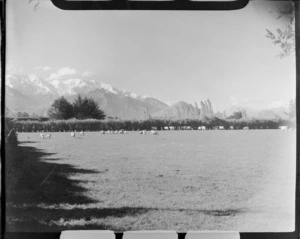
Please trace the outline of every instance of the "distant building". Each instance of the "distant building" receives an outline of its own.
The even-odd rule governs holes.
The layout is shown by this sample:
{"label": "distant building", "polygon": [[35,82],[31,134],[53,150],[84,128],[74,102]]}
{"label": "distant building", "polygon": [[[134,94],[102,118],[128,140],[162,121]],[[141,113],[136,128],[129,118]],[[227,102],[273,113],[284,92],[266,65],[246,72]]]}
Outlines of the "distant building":
{"label": "distant building", "polygon": [[224,130],[224,126],[219,126],[218,129],[220,130]]}

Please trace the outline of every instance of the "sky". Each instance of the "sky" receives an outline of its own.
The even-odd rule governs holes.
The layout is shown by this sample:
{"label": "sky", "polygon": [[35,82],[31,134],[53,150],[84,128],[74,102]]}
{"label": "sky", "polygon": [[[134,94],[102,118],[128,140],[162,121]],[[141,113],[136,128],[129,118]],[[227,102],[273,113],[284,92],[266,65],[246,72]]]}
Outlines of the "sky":
{"label": "sky", "polygon": [[46,78],[54,74],[91,73],[95,73],[99,80],[120,89],[125,89],[143,95],[153,96],[169,104],[182,100],[193,104],[209,97],[215,109],[220,111],[233,105],[239,105],[260,109],[285,105],[295,97],[295,58],[294,54],[282,59],[277,56],[280,52],[279,48],[273,45],[269,39],[265,37],[267,29],[273,30],[284,25],[283,21],[277,18],[273,7],[260,1],[250,2],[243,10],[229,11],[86,11],[66,11],[58,9],[48,0],[42,0],[37,10],[33,8],[34,4],[28,4],[28,1],[10,0],[7,4],[7,73],[35,74]]}

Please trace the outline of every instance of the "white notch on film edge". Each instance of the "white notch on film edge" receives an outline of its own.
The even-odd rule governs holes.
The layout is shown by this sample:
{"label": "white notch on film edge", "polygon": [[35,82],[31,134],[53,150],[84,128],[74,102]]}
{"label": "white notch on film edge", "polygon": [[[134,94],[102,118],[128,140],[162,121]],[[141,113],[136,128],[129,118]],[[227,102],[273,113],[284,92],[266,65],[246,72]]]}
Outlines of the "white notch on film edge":
{"label": "white notch on film edge", "polygon": [[187,232],[185,239],[240,239],[240,235],[239,232],[235,231],[190,231],[192,232]]}
{"label": "white notch on film edge", "polygon": [[69,231],[62,231],[61,236],[60,234],[60,239],[115,239],[115,235],[113,231],[105,230],[71,230]]}

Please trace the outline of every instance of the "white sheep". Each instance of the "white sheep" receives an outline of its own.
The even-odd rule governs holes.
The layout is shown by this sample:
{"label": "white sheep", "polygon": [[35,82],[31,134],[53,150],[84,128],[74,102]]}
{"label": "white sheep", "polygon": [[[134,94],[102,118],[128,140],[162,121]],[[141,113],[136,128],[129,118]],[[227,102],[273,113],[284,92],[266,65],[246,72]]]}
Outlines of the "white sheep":
{"label": "white sheep", "polygon": [[45,136],[43,136],[45,135],[41,133],[40,136],[41,139],[44,139]]}
{"label": "white sheep", "polygon": [[51,138],[51,134],[52,133],[48,134],[44,137],[50,139]]}
{"label": "white sheep", "polygon": [[75,137],[75,132],[71,132],[70,136],[73,137]]}
{"label": "white sheep", "polygon": [[282,131],[288,131],[288,126],[279,126],[279,129]]}

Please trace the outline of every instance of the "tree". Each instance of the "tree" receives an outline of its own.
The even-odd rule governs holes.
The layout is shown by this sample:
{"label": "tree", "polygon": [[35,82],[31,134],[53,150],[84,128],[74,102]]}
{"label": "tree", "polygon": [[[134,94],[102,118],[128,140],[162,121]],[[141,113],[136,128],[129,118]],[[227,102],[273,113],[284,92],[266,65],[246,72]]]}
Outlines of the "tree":
{"label": "tree", "polygon": [[204,118],[207,114],[206,107],[203,101],[200,102],[201,108],[201,112],[200,110],[201,114],[201,118]]}
{"label": "tree", "polygon": [[18,118],[29,117],[29,114],[26,112],[18,112],[17,115]]}
{"label": "tree", "polygon": [[243,118],[243,114],[242,111],[238,111],[236,112],[235,112],[230,116],[226,119],[239,119]]}
{"label": "tree", "polygon": [[36,118],[40,116],[38,115],[37,114],[33,112],[34,113],[30,114],[30,117]]}
{"label": "tree", "polygon": [[246,109],[242,109],[241,113],[242,111],[242,118],[247,118],[247,114]]}
{"label": "tree", "polygon": [[105,119],[106,116],[104,112],[100,109],[98,105],[93,99],[85,97],[86,98],[83,98],[79,95],[75,100],[73,104],[75,118],[80,119]]}
{"label": "tree", "polygon": [[213,108],[210,100],[208,99],[207,98],[207,102],[209,114],[210,118],[211,117],[214,115]]}
{"label": "tree", "polygon": [[279,2],[278,10],[277,8],[278,15],[277,19],[284,19],[288,21],[288,22],[287,26],[279,28],[276,29],[276,31],[272,31],[268,29],[266,29],[267,32],[266,37],[270,39],[271,39],[273,44],[280,47],[281,48],[281,52],[280,52],[278,57],[283,58],[290,55],[295,49],[295,10],[294,5],[292,1],[288,1],[280,3]]}
{"label": "tree", "polygon": [[296,117],[296,104],[295,100],[290,100],[289,107],[289,112],[285,112],[286,116],[287,114],[289,118],[292,119]]}
{"label": "tree", "polygon": [[195,111],[195,117],[198,119],[200,116],[200,110],[197,103],[195,101],[194,105],[196,106],[194,106],[195,108],[196,113]]}
{"label": "tree", "polygon": [[62,96],[54,101],[48,111],[48,116],[53,119],[69,119],[73,117],[74,117],[74,110],[72,104],[71,104]]}
{"label": "tree", "polygon": [[210,117],[209,107],[208,106],[207,101],[204,101],[205,115],[205,116]]}

